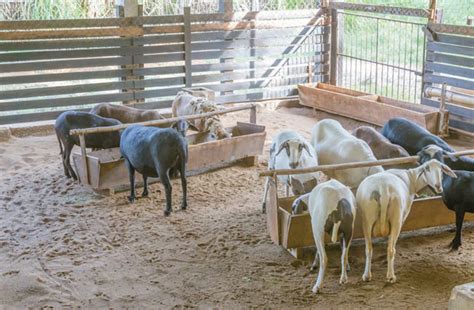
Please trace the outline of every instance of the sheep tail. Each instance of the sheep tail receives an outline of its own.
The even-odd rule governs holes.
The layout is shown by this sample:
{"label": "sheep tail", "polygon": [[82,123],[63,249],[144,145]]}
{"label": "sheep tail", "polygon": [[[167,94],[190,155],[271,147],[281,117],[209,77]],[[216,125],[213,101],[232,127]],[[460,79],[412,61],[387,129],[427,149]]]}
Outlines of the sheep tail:
{"label": "sheep tail", "polygon": [[338,221],[336,224],[335,222],[332,229],[331,240],[333,243],[337,242],[337,238],[339,233],[339,228],[341,224],[341,221]]}
{"label": "sheep tail", "polygon": [[379,217],[379,225],[380,231],[379,231],[381,236],[385,236],[389,234],[389,227],[387,221],[387,213],[388,209],[389,201],[382,201],[380,192],[378,191],[373,191],[371,195],[371,199],[373,199],[377,202],[379,209],[380,212]]}

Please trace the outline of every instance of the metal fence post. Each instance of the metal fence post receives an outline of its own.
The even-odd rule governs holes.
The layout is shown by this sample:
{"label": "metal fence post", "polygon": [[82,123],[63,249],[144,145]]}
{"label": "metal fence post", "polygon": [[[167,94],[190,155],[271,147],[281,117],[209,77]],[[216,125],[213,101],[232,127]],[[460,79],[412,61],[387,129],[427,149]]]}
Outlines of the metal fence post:
{"label": "metal fence post", "polygon": [[[224,22],[228,22],[232,19],[233,11],[233,0],[219,0],[219,12],[223,13],[224,15]],[[229,62],[229,59],[224,58],[220,58],[220,64],[224,64]],[[231,91],[223,91],[219,94],[221,95],[230,94],[234,93]],[[222,70],[221,73],[223,74],[228,73],[234,71],[232,70]],[[233,81],[231,80],[222,80],[221,83],[230,83]]]}

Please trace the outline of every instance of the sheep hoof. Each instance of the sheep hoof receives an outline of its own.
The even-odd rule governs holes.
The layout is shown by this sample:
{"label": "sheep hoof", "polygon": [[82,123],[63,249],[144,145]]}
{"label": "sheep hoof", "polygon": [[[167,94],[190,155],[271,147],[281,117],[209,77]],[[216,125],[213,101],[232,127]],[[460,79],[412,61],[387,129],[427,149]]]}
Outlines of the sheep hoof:
{"label": "sheep hoof", "polygon": [[171,211],[169,210],[165,210],[164,213],[165,216],[169,216],[171,213]]}
{"label": "sheep hoof", "polygon": [[135,199],[135,197],[133,196],[127,196],[127,198],[130,203],[134,203]]}
{"label": "sheep hoof", "polygon": [[392,284],[396,282],[396,276],[395,275],[387,277],[387,282]]}
{"label": "sheep hoof", "polygon": [[370,273],[369,275],[364,274],[362,277],[362,280],[366,282],[367,282],[371,281],[371,277]]}
{"label": "sheep hoof", "polygon": [[265,214],[266,212],[266,203],[263,203],[262,206],[262,213]]}
{"label": "sheep hoof", "polygon": [[461,245],[461,242],[460,242],[455,239],[453,239],[449,245],[450,251],[450,252],[457,251]]}
{"label": "sheep hoof", "polygon": [[143,198],[148,198],[149,194],[148,191],[147,192],[143,192],[142,195]]}
{"label": "sheep hoof", "polygon": [[343,284],[349,283],[348,282],[347,276],[345,277],[341,277],[339,283],[340,284],[342,285]]}
{"label": "sheep hoof", "polygon": [[320,287],[316,285],[314,285],[313,289],[312,287],[312,292],[316,294],[320,292]]}
{"label": "sheep hoof", "polygon": [[187,204],[182,204],[181,208],[182,210],[186,210],[187,208]]}

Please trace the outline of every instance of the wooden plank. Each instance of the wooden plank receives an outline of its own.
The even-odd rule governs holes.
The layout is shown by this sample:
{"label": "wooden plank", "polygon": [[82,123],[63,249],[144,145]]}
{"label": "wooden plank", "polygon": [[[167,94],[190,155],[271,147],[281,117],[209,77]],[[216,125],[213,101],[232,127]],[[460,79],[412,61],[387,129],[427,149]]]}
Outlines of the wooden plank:
{"label": "wooden plank", "polygon": [[452,75],[459,77],[462,77],[470,79],[474,79],[474,68],[461,67],[457,66],[452,66],[444,64],[428,62],[425,65],[426,70],[432,71],[432,72],[436,73],[440,73]]}
{"label": "wooden plank", "polygon": [[0,32],[0,40],[18,40],[41,39],[77,38],[92,37],[133,37],[138,36],[143,34],[143,29],[138,27],[128,27],[126,28],[107,28],[93,29],[93,31],[90,29],[70,30],[42,31],[22,31]]}
{"label": "wooden plank", "polygon": [[131,63],[131,56],[126,56],[124,57],[114,57],[91,59],[70,60],[56,61],[47,61],[29,62],[10,64],[0,64],[0,72],[5,73],[12,72],[33,71],[48,70],[57,69],[80,68],[91,68],[126,65]]}
{"label": "wooden plank", "polygon": [[84,135],[79,135],[80,147],[81,151],[82,165],[82,174],[84,177],[84,178],[81,182],[86,184],[90,184],[89,179],[89,170],[87,154],[86,148],[85,137]]}
{"label": "wooden plank", "polygon": [[280,29],[277,33],[271,29],[245,30],[220,31],[192,32],[192,42],[205,41],[215,41],[238,40],[248,40],[252,39],[259,40],[272,38],[293,37],[302,36],[311,31],[320,36],[329,34],[331,28],[327,26],[303,26],[290,28]]}
{"label": "wooden plank", "polygon": [[[85,71],[62,73],[31,74],[29,75],[19,75],[0,77],[0,85],[19,84],[52,82],[57,81],[72,81],[94,79],[92,80],[103,79],[118,78],[128,76],[131,74],[131,69],[104,70],[96,71],[93,68],[92,71]],[[133,71],[139,75],[149,76],[150,75],[184,74],[184,66],[162,66],[164,67],[136,69]]]}
{"label": "wooden plank", "polygon": [[435,62],[468,67],[474,67],[474,58],[462,57],[457,55],[453,55],[443,54],[431,52],[427,52],[427,61],[431,61]]}
{"label": "wooden plank", "polygon": [[168,15],[166,16],[144,16],[120,18],[102,18],[80,19],[69,19],[47,20],[35,20],[13,21],[0,21],[0,30],[26,30],[47,29],[70,28],[86,28],[109,27],[120,27],[135,26],[147,24],[160,24],[183,23],[183,15]]}
{"label": "wooden plank", "polygon": [[79,96],[75,97],[59,98],[45,99],[24,101],[4,102],[0,103],[0,111],[11,111],[31,109],[44,108],[50,108],[68,106],[72,106],[90,104],[94,103],[109,102],[114,102],[119,101],[130,100],[134,99],[133,97],[133,93],[117,93],[113,94],[109,94],[88,96]]}
{"label": "wooden plank", "polygon": [[474,84],[472,80],[466,80],[453,77],[428,74],[426,75],[425,76],[425,81],[429,83],[434,83],[441,84],[445,83],[450,86],[453,86],[467,89],[472,90],[474,90]]}
{"label": "wooden plank", "polygon": [[[469,119],[474,122],[474,108],[472,109],[471,109],[453,104],[449,103],[446,103],[446,107],[449,112],[450,112],[450,116],[455,115],[463,116]],[[427,105],[435,108],[439,108],[440,102],[436,100],[433,100],[428,98],[422,97],[420,102],[424,105]]]}
{"label": "wooden plank", "polygon": [[157,109],[170,108],[172,104],[173,100],[165,99],[167,100],[149,101],[148,101],[144,103],[134,104],[133,106],[137,108],[144,109]]}
{"label": "wooden plank", "polygon": [[453,34],[470,36],[474,36],[474,27],[471,26],[457,25],[441,24],[435,23],[429,23],[428,26],[431,30],[437,33],[446,33]]}
{"label": "wooden plank", "polygon": [[472,133],[474,133],[474,123],[472,122],[463,122],[452,119],[450,119],[449,122],[449,126],[452,127],[466,131]]}
{"label": "wooden plank", "polygon": [[[194,60],[211,59],[227,58],[250,57],[254,58],[276,56],[294,54],[310,54],[302,49],[298,48],[289,48],[283,47],[277,48],[271,47],[269,48],[259,48],[231,50],[217,51],[202,51],[192,52],[192,56]],[[315,45],[310,53],[314,55],[327,53],[329,50],[329,44],[325,44],[321,45]]]}
{"label": "wooden plank", "polygon": [[184,52],[184,44],[167,44],[169,45],[151,46],[132,46],[116,48],[81,49],[54,51],[27,52],[13,53],[0,53],[0,62],[27,61],[35,60],[52,59],[87,58],[90,57],[115,56],[125,56],[147,54],[169,53],[176,52]]}
{"label": "wooden plank", "polygon": [[469,46],[474,46],[474,37],[463,36],[448,34],[441,33],[437,33],[436,35],[437,37],[437,41],[443,43],[456,45]]}
{"label": "wooden plank", "polygon": [[[125,47],[131,45],[130,38],[92,38],[86,39],[65,39],[24,41],[0,42],[0,50],[10,51],[33,50],[50,50],[55,49],[78,48],[107,47]],[[134,38],[135,44],[140,45],[160,44],[169,43],[179,43],[184,42],[184,34],[167,34],[163,35],[152,35]]]}
{"label": "wooden plank", "polygon": [[414,8],[401,7],[380,5],[364,4],[355,3],[337,2],[332,2],[332,0],[329,4],[329,9],[359,11],[371,13],[375,13],[397,15],[418,17],[422,17],[429,18],[429,10]]}
{"label": "wooden plank", "polygon": [[[226,63],[200,64],[193,64],[193,72],[219,71],[228,70],[234,70],[253,69],[249,62],[237,61]],[[293,61],[299,59],[299,55],[288,55],[288,57],[282,58],[269,58],[261,59],[256,63],[257,69],[260,67],[270,68],[271,67],[277,67],[283,62]],[[325,64],[329,61],[329,57],[327,53],[325,54],[320,54],[306,57],[307,60],[316,64]],[[317,65],[314,66],[317,67]]]}
{"label": "wooden plank", "polygon": [[[54,110],[56,111],[41,112],[18,114],[0,115],[0,124],[2,125],[7,124],[11,124],[29,122],[41,121],[50,120],[56,119],[60,114],[64,112],[64,110]],[[86,112],[91,109],[73,109],[76,111],[82,111]]]}
{"label": "wooden plank", "polygon": [[233,40],[210,42],[204,42],[192,43],[193,51],[208,50],[236,49],[248,48],[271,47],[275,47],[279,46],[286,47],[291,47],[300,44],[306,40],[315,38],[316,36],[312,35],[306,36],[275,38],[256,40],[252,39],[248,41],[246,40]]}
{"label": "wooden plank", "polygon": [[192,25],[192,32],[209,31],[228,31],[232,30],[255,29],[276,29],[308,26],[315,25],[320,22],[320,20],[304,19],[294,19],[290,20],[286,20],[283,22],[279,20],[253,21],[245,21],[231,22],[217,23],[195,24]]}
{"label": "wooden plank", "polygon": [[[230,15],[230,20],[234,21],[249,20],[263,20],[286,19],[312,18],[319,14],[320,14],[320,9],[301,9],[299,10],[289,10],[267,11],[256,11],[234,12]],[[213,21],[222,21],[226,20],[225,14],[219,13],[215,13],[211,14],[192,14],[192,22]]]}
{"label": "wooden plank", "polygon": [[473,47],[454,45],[435,42],[428,42],[427,47],[428,50],[440,53],[456,54],[464,56],[473,57],[474,57],[474,49]]}
{"label": "wooden plank", "polygon": [[267,228],[271,239],[275,244],[280,245],[280,233],[279,229],[280,225],[279,223],[278,206],[278,200],[276,182],[278,181],[269,178],[268,182],[268,190],[265,202],[266,204],[266,208]]}

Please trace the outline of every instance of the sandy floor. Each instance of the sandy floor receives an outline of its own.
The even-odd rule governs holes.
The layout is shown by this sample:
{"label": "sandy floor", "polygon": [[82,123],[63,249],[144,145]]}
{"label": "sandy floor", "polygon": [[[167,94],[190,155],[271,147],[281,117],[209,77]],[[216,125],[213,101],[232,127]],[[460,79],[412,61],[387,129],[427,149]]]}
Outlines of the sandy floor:
{"label": "sandy floor", "polygon": [[[449,254],[447,247],[454,234],[446,228],[436,232],[402,236],[398,244],[396,258],[397,283],[391,286],[385,283],[386,263],[384,242],[377,243],[374,250],[373,281],[369,283],[362,282],[364,242],[356,242],[351,249],[350,260],[352,268],[347,286],[339,286],[339,246],[329,246],[329,267],[322,295],[314,296],[311,291],[316,275],[309,273],[310,260],[296,260],[281,248],[271,243],[266,231],[265,217],[259,212],[263,180],[257,177],[257,170],[266,169],[267,152],[272,135],[279,129],[294,128],[303,131],[308,136],[315,119],[328,116],[320,113],[302,117],[302,111],[282,109],[277,111],[259,110],[258,121],[266,125],[268,133],[265,149],[258,168],[232,167],[189,178],[189,210],[180,212],[178,204],[181,193],[179,181],[174,182],[174,213],[166,219],[163,215],[164,193],[160,184],[151,185],[151,198],[140,199],[133,207],[126,202],[126,193],[119,193],[112,197],[103,197],[65,178],[59,158],[57,141],[54,136],[20,138],[0,145],[0,305],[19,307],[51,307],[81,306],[85,308],[110,307],[160,308],[205,307],[232,308],[268,307],[285,308],[318,307],[331,308],[347,307],[356,308],[376,307],[403,308],[446,308],[451,288],[474,279],[474,228],[470,224],[463,231],[463,246],[459,252]],[[243,112],[224,119],[229,125],[249,117]],[[358,126],[357,122],[345,120],[344,125],[350,129]]]}

